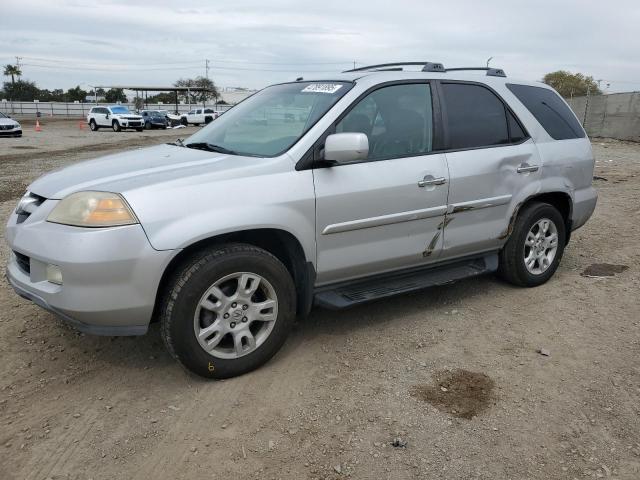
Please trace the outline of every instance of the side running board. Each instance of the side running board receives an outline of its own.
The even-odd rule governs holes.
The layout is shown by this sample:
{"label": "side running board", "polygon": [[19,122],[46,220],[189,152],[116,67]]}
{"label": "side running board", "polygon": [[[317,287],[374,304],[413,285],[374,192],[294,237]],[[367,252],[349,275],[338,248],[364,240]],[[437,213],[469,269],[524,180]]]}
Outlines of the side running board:
{"label": "side running board", "polygon": [[498,256],[496,252],[478,257],[468,258],[439,266],[384,275],[357,281],[319,288],[314,295],[314,303],[318,306],[330,309],[342,309],[378,299],[440,285],[448,284],[462,279],[496,271],[498,267]]}

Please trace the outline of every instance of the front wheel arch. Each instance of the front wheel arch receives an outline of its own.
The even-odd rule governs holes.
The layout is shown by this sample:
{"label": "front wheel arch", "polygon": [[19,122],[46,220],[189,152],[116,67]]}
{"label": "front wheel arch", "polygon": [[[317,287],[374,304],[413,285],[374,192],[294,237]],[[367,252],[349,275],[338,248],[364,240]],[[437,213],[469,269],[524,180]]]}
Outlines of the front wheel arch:
{"label": "front wheel arch", "polygon": [[152,322],[156,322],[158,318],[158,311],[161,294],[171,277],[183,262],[202,251],[213,248],[215,246],[228,243],[241,243],[251,245],[265,250],[273,255],[284,264],[292,277],[296,286],[296,312],[298,316],[303,317],[309,313],[312,303],[313,286],[315,282],[315,269],[312,263],[306,256],[301,243],[294,235],[287,231],[275,228],[261,228],[245,230],[217,235],[195,242],[179,251],[171,260],[164,270],[158,286]]}

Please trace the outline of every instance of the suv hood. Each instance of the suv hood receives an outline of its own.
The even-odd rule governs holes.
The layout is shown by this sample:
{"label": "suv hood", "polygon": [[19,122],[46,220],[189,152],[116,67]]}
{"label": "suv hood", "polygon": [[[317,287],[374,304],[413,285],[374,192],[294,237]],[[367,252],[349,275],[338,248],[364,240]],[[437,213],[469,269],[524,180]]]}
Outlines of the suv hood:
{"label": "suv hood", "polygon": [[0,118],[0,125],[18,125],[18,122],[12,119],[8,118]]}
{"label": "suv hood", "polygon": [[273,159],[223,154],[165,144],[106,156],[93,160],[79,163],[47,174],[33,182],[27,190],[49,199],[61,199],[68,195],[77,191],[90,190],[106,191],[120,193],[170,182],[199,182],[204,175],[212,180],[211,176],[221,178],[238,177],[250,174],[247,170],[270,164]]}

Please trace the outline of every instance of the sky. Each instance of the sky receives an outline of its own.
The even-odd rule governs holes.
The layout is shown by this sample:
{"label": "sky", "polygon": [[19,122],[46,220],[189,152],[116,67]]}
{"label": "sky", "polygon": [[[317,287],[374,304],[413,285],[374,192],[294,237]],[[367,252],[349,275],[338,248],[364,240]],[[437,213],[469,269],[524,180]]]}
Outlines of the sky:
{"label": "sky", "polygon": [[275,82],[294,80],[297,76],[320,77],[357,66],[398,61],[434,61],[449,66],[484,66],[491,56],[490,65],[503,68],[509,77],[539,81],[545,73],[561,69],[593,76],[607,92],[640,90],[640,0],[581,1],[511,0],[386,1],[366,0],[315,1],[295,0],[100,0],[3,0],[0,9],[0,64],[21,62],[24,79],[35,81],[40,88],[68,88],[79,85],[88,90],[89,86],[126,84],[158,86],[172,85],[175,80],[205,75],[205,59],[209,59],[209,75],[219,87],[261,88]]}

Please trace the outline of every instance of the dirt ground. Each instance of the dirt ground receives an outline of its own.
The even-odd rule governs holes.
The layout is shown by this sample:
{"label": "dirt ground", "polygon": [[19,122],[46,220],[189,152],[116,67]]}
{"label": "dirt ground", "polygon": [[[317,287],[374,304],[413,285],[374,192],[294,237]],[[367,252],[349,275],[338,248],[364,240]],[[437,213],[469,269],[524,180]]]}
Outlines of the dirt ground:
{"label": "dirt ground", "polygon": [[[518,289],[491,277],[473,279],[340,312],[317,310],[297,326],[284,348],[265,368],[229,381],[208,382],[185,373],[165,352],[156,325],[146,336],[131,338],[94,337],[77,333],[46,312],[15,295],[3,281],[0,290],[0,479],[228,478],[291,479],[415,479],[529,479],[640,478],[640,251],[640,145],[597,139],[594,144],[600,197],[594,217],[573,236],[557,274],[549,283],[534,289]],[[0,217],[3,223],[27,184],[39,174],[95,155],[185,137],[185,131],[126,133],[80,131],[76,122],[46,122],[38,135],[29,127],[23,139],[0,139]],[[627,269],[595,267],[586,277],[580,273],[593,264],[625,265]],[[3,269],[9,249],[1,242],[0,265]]]}

